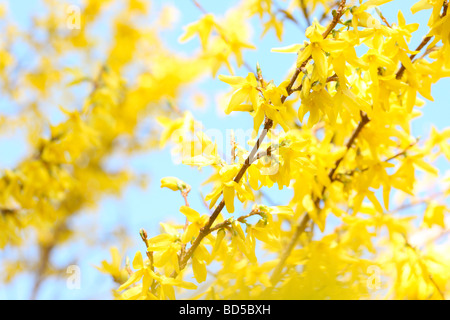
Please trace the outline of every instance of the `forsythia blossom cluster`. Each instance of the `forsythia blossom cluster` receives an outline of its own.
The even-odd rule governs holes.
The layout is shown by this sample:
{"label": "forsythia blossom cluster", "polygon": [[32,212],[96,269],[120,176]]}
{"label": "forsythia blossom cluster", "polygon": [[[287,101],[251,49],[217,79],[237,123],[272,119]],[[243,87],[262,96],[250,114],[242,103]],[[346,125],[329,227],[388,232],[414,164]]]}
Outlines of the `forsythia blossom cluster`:
{"label": "forsythia blossom cluster", "polygon": [[[195,298],[220,299],[297,298],[373,298],[368,270],[376,268],[393,280],[387,298],[444,298],[450,287],[450,274],[447,268],[449,245],[412,246],[410,242],[413,236],[436,225],[445,233],[448,208],[439,201],[429,200],[422,222],[418,228],[412,216],[402,217],[394,214],[414,204],[417,187],[416,168],[436,179],[440,171],[430,163],[441,153],[450,161],[448,142],[450,131],[433,131],[430,139],[422,144],[410,133],[410,121],[420,113],[416,108],[424,104],[417,94],[431,101],[431,84],[450,74],[449,14],[447,1],[422,0],[412,6],[412,12],[432,8],[427,41],[416,50],[409,48],[409,43],[419,24],[407,24],[402,12],[398,12],[397,21],[388,22],[377,7],[393,0],[370,0],[351,3],[340,1],[327,25],[315,20],[306,30],[304,43],[273,49],[274,52],[297,54],[295,73],[279,85],[264,79],[260,67],[246,76],[220,75],[219,79],[233,88],[225,113],[238,112],[249,113],[253,118],[253,138],[270,136],[269,142],[254,139],[251,152],[233,146],[232,163],[227,163],[217,152],[217,146],[201,131],[196,132],[200,143],[194,156],[183,163],[200,167],[210,166],[216,170],[208,181],[214,183],[213,191],[204,198],[213,212],[205,216],[185,205],[179,210],[187,217],[185,226],[162,226],[166,233],[149,239],[147,268],[159,267],[162,273],[173,276],[172,287],[188,287],[181,282],[191,269],[198,284],[212,278],[204,290],[195,293]],[[221,25],[211,13],[188,26],[182,40],[198,35],[206,56],[219,45],[209,38],[215,33],[235,54],[239,65],[243,62],[233,42],[227,41],[227,23]],[[271,188],[276,183],[280,189],[293,188],[292,200],[287,205],[270,207],[254,203],[250,213],[236,214],[235,198],[246,205],[260,201],[262,188]],[[253,0],[244,6],[250,15],[269,16],[264,32],[273,27],[281,40],[283,22],[277,18],[271,1]],[[167,287],[152,270],[144,284],[132,288],[139,298],[165,299]],[[391,193],[394,189],[412,198],[412,203],[392,209]],[[183,133],[173,136],[169,125],[165,125],[164,142],[171,140],[177,145],[192,143]],[[324,233],[330,213],[340,221],[334,232],[312,236],[315,224]],[[331,3],[325,1],[301,2],[307,15],[320,2],[327,11]],[[143,275],[140,261],[129,279],[119,291]],[[176,178],[164,178],[162,186],[181,191]],[[257,249],[276,254],[274,260],[259,261]],[[205,267],[214,261],[220,264],[217,272],[209,276]],[[159,254],[164,250],[165,262],[152,262],[153,254]],[[284,15],[293,20],[292,5]],[[193,129],[180,120],[178,128]],[[279,124],[283,130],[280,134],[273,131]],[[119,296],[128,299],[130,289]],[[448,181],[442,194],[449,194]],[[387,230],[387,238],[380,238],[383,230]],[[425,55],[417,56],[426,45]],[[242,151],[236,163],[236,150]],[[156,283],[153,289],[148,286],[150,281]]]}
{"label": "forsythia blossom cluster", "polygon": [[[199,38],[199,51],[187,58],[168,49],[157,30],[171,23],[158,21],[146,28],[132,22],[149,11],[145,1],[129,0],[114,22],[113,43],[104,53],[106,58],[95,77],[86,75],[81,66],[66,69],[72,76],[69,89],[87,81],[91,90],[80,108],[62,104],[59,109],[64,121],[29,134],[34,154],[0,176],[0,247],[25,244],[24,231],[34,229],[42,253],[74,236],[68,220],[80,211],[91,207],[106,193],[119,193],[136,177],[125,168],[111,173],[104,163],[118,151],[129,155],[144,149],[173,145],[172,153],[181,155],[183,165],[210,169],[209,193],[203,197],[205,212],[190,206],[191,182],[172,176],[161,179],[161,187],[185,201],[177,212],[184,223],[161,222],[161,233],[151,237],[141,228],[142,248],[123,264],[118,248],[111,248],[112,262],[103,261],[97,269],[112,276],[117,285],[113,292],[116,299],[175,299],[180,296],[198,299],[449,299],[450,293],[450,243],[442,240],[448,234],[449,206],[444,200],[450,193],[450,181],[435,164],[436,160],[450,161],[450,129],[433,129],[426,139],[413,136],[411,121],[420,115],[426,100],[432,101],[432,85],[450,74],[450,17],[448,0],[421,0],[410,3],[412,13],[429,10],[428,33],[416,49],[410,45],[420,25],[407,22],[401,11],[392,22],[382,15],[383,5],[396,0],[287,1],[282,8],[272,0],[243,0],[222,17],[208,13],[194,0],[202,13],[200,19],[187,25],[179,39],[181,43]],[[43,98],[30,102],[23,121],[41,121],[45,116],[44,99],[50,99],[64,75],[58,66],[58,53],[71,50],[82,53],[95,42],[85,30],[98,19],[105,6],[102,1],[86,0],[86,28],[67,37],[57,28],[58,16],[35,22],[51,35],[47,43],[30,40],[35,49],[47,48],[56,58],[41,56],[36,68],[26,72],[24,88],[14,84],[8,69],[16,58],[9,49],[20,34],[9,29],[0,48],[0,78],[11,99],[33,93]],[[180,90],[207,73],[215,77],[223,66],[228,72],[217,77],[230,92],[224,114],[243,113],[253,118],[250,151],[232,139],[231,158],[227,158],[190,112],[178,109]],[[272,49],[277,59],[292,59],[294,67],[282,82],[264,79],[264,66],[250,67],[244,59],[244,51],[257,48],[251,43],[249,19],[255,16],[261,21],[263,37],[272,29],[281,42],[286,23],[306,22],[305,42]],[[137,135],[144,118],[154,118],[159,130],[142,139]],[[274,186],[291,197],[287,204],[267,196]],[[438,193],[423,192],[427,186],[425,180],[439,186]],[[249,69],[244,76],[236,75],[232,64]],[[411,210],[425,204],[423,215]],[[134,79],[126,78],[129,70]]]}

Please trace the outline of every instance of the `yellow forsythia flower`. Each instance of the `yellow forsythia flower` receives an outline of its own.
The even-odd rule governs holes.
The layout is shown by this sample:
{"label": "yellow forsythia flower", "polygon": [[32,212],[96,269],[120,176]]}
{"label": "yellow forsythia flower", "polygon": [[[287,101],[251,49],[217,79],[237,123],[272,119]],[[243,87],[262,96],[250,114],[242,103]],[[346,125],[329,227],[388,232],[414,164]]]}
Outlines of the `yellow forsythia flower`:
{"label": "yellow forsythia flower", "polygon": [[186,183],[179,179],[175,177],[166,177],[161,179],[161,188],[167,187],[168,188],[174,191],[176,191],[186,189],[188,188],[188,185]]}

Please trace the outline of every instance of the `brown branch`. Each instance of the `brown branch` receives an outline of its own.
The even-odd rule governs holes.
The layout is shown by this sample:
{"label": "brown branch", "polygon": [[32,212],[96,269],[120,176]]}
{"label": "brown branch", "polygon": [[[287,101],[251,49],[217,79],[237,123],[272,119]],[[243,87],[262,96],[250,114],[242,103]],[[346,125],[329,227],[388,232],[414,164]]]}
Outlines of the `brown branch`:
{"label": "brown branch", "polygon": [[[209,234],[213,224],[223,209],[225,205],[224,199],[223,199],[216,208],[208,220],[208,221],[204,227],[202,227],[199,234],[192,244],[188,251],[180,256],[180,263],[179,267],[180,271],[184,269],[196,249],[200,244],[204,237]],[[239,183],[246,171],[254,160],[254,158],[258,150],[268,131],[272,128],[273,124],[273,120],[266,118],[265,124],[263,129],[259,137],[249,155],[238,173],[234,179],[234,182]],[[176,277],[178,273],[175,270],[171,276]]]}
{"label": "brown branch", "polygon": [[[209,233],[211,233],[217,230],[228,227],[229,226],[233,223],[232,222],[231,220],[227,220],[223,222],[218,224],[211,228],[210,227]],[[261,212],[257,209],[253,209],[249,214],[242,216],[238,217],[240,218],[235,219],[240,222],[245,222],[246,219],[252,216],[261,214]]]}
{"label": "brown branch", "polygon": [[8,208],[4,207],[0,207],[0,214],[2,214],[6,216],[11,215],[13,215],[17,213],[20,209]]}
{"label": "brown branch", "polygon": [[370,120],[365,114],[361,114],[361,120],[357,127],[350,138],[346,145],[346,151],[344,155],[335,162],[335,164],[334,168],[330,171],[329,175],[329,179],[333,182],[333,177],[339,166],[342,161],[347,153],[347,152],[351,147],[356,139],[363,128]]}
{"label": "brown branch", "polygon": [[202,13],[206,15],[207,14],[209,13],[195,0],[192,0],[194,4]]}
{"label": "brown branch", "polygon": [[[198,1],[194,0],[192,0],[192,1],[197,8],[205,15],[209,13],[201,6],[201,5]],[[256,75],[255,72],[251,66],[245,61],[243,61],[243,65],[245,66],[248,71],[254,73],[256,77]],[[224,32],[218,32],[219,36],[223,39],[222,40],[228,44],[229,44],[229,40],[228,39],[223,33]],[[216,23],[214,24],[219,31],[221,31],[222,27]]]}
{"label": "brown branch", "polygon": [[188,201],[187,198],[188,195],[191,189],[189,187],[188,189],[181,191],[181,194],[185,202],[185,206],[189,207],[190,206]]}
{"label": "brown branch", "polygon": [[257,154],[254,159],[254,161],[255,161],[264,157],[264,156],[268,156],[270,157],[274,148],[272,147],[274,146],[270,146],[265,150],[267,151],[262,151],[258,153]]}
{"label": "brown branch", "polygon": [[282,13],[286,19],[290,20],[291,21],[301,29],[303,30],[303,28],[302,26],[293,15],[286,10],[282,9],[278,4],[276,1],[272,0],[272,2],[271,4],[275,7],[276,11]]}
{"label": "brown branch", "polygon": [[[432,36],[428,36],[426,37],[425,37],[416,49],[415,51],[419,51],[428,44],[428,43],[432,38]],[[399,80],[402,78],[403,74],[406,69],[406,67],[402,64],[400,68],[396,74],[396,79]],[[413,61],[417,54],[414,54],[410,56],[410,60]]]}
{"label": "brown branch", "polygon": [[[432,38],[434,36],[429,36],[425,37],[416,49],[415,51],[421,51],[428,43]],[[402,64],[396,75],[396,79],[399,80],[401,79],[406,68],[406,67]],[[446,16],[448,9],[448,0],[445,0],[443,3],[443,14],[442,12],[441,17],[442,19],[445,15]],[[410,60],[413,61],[417,54],[417,53],[410,56]]]}
{"label": "brown branch", "polygon": [[448,9],[449,5],[449,1],[447,0],[445,0],[443,6],[443,11],[441,15],[441,18],[445,16],[446,16]]}
{"label": "brown branch", "polygon": [[39,263],[35,272],[36,278],[31,294],[31,300],[36,300],[40,289],[42,284],[45,280],[50,266],[50,262],[51,256],[57,244],[62,233],[67,230],[67,225],[65,219],[58,224],[57,224],[52,233],[52,237],[49,241],[39,244],[40,256]]}
{"label": "brown branch", "polygon": [[[324,8],[324,10],[320,18],[319,19],[319,23],[320,23],[327,18],[328,15],[331,9],[327,8]],[[340,1],[341,0],[336,0],[338,1],[334,1],[336,2],[329,7],[331,8],[339,5]]]}
{"label": "brown branch", "polygon": [[390,157],[385,160],[384,161],[384,162],[388,162],[398,157],[406,154],[408,150],[418,143],[419,141],[419,139],[416,139],[416,141],[412,143],[402,151]]}
{"label": "brown branch", "polygon": [[[339,79],[337,75],[335,73],[334,75],[327,78],[326,82],[329,83],[327,82],[337,81]],[[293,89],[292,92],[299,91],[301,91],[303,86],[303,84],[300,84],[297,88]]]}
{"label": "brown branch", "polygon": [[431,53],[440,49],[441,48],[437,46],[433,46],[433,47],[427,49],[418,59],[422,59]]}
{"label": "brown branch", "polygon": [[[273,286],[270,288],[266,289],[266,293],[270,293],[270,292],[282,278],[282,272],[284,265],[291,253],[297,243],[298,239],[305,230],[308,223],[311,219],[311,218],[307,212],[303,217],[301,222],[297,226],[295,232],[288,245],[286,249],[283,253],[271,277],[271,282]],[[366,115],[361,114],[361,120],[357,127],[350,138],[346,145],[346,151],[344,155],[336,161],[334,166],[332,170],[329,172],[330,181],[338,167],[353,144],[363,128],[370,120]],[[320,199],[321,198],[317,197],[314,202],[316,207],[320,210],[319,205]],[[322,197],[326,190],[326,186],[324,186],[321,193]]]}
{"label": "brown branch", "polygon": [[[419,138],[417,138],[415,142],[411,143],[410,145],[400,152],[384,160],[383,162],[388,162],[397,158],[401,156],[406,154],[408,150],[419,142]],[[340,174],[340,175],[353,176],[357,171],[362,172],[368,171],[370,167],[365,167],[367,168],[359,169],[353,169],[352,171],[345,173]],[[334,178],[333,181],[342,181],[337,178]]]}
{"label": "brown branch", "polygon": [[292,22],[301,29],[303,30],[303,28],[301,24],[297,21],[293,15],[286,10],[279,8],[278,8],[277,12],[282,13],[284,15],[285,19],[290,20]]}
{"label": "brown branch", "polygon": [[437,283],[435,281],[430,273],[428,274],[429,278],[436,290],[439,294],[442,300],[446,300],[445,297],[444,293],[443,292],[439,287]]}
{"label": "brown branch", "polygon": [[[52,236],[53,237],[51,242],[41,243],[39,244],[40,258],[35,275],[36,273],[36,279],[31,292],[31,298],[32,300],[36,299],[42,284],[45,280],[50,264],[50,259],[53,252],[62,233],[68,229],[65,217],[54,226]],[[101,88],[103,84],[103,76],[106,71],[107,73],[107,66],[103,64],[95,78],[92,81],[92,88],[88,96],[88,99],[93,97],[97,90]],[[36,151],[34,158],[46,164],[49,164],[42,159],[42,154],[44,150],[43,146]],[[52,136],[49,141],[55,142],[63,137],[64,133],[54,136]],[[72,214],[76,211],[69,213]]]}
{"label": "brown branch", "polygon": [[387,26],[390,28],[391,28],[391,26],[386,19],[380,10],[377,10],[377,12],[381,19],[386,25]]}
{"label": "brown branch", "polygon": [[433,194],[428,197],[420,199],[415,200],[410,203],[402,205],[388,212],[392,213],[395,213],[403,210],[408,209],[412,207],[430,202],[431,200],[445,196],[445,192],[439,192]]}
{"label": "brown branch", "polygon": [[339,7],[334,16],[333,19],[326,30],[322,35],[324,39],[327,37],[336,26],[340,19],[342,17],[346,10],[345,11],[346,0],[341,0]]}
{"label": "brown branch", "polygon": [[[424,277],[428,276],[427,278],[429,279],[435,288],[442,300],[446,300],[444,294],[437,284],[433,278],[431,273],[429,271],[427,266],[425,262],[424,262],[420,264],[420,266],[422,271],[426,271]],[[421,256],[421,251],[417,248],[416,247],[411,245],[406,237],[403,233],[403,237],[405,238],[405,246],[413,251],[417,258],[419,259],[423,258]]]}
{"label": "brown branch", "polygon": [[270,198],[270,196],[266,194],[266,193],[261,190],[260,189],[259,193],[261,197],[265,199],[265,203],[266,201],[269,205],[273,206],[277,206],[280,204],[277,204],[274,200]]}
{"label": "brown branch", "polygon": [[[296,228],[295,232],[288,245],[286,249],[281,256],[279,261],[277,265],[274,270],[270,280],[273,286],[274,287],[281,279],[282,275],[282,271],[284,267],[286,261],[290,255],[295,246],[297,241],[300,236],[305,230],[307,225],[311,218],[307,212],[303,217],[301,222]],[[270,293],[271,289],[267,290],[266,289],[266,293]]]}
{"label": "brown branch", "polygon": [[304,16],[309,27],[311,25],[311,21],[310,20],[309,15],[305,1],[306,0],[299,0],[300,2],[300,6],[302,10]]}
{"label": "brown branch", "polygon": [[[271,279],[272,287],[266,289],[265,293],[267,294],[271,292],[271,291],[281,279],[282,275],[282,271],[287,260],[295,246],[298,239],[305,230],[308,223],[311,219],[308,213],[305,214],[301,221],[296,227],[295,232],[286,249],[281,256],[279,261],[273,272]],[[328,27],[322,36],[326,38],[331,32],[337,24],[345,11],[345,0],[340,2],[339,8]],[[348,151],[352,145],[364,126],[370,121],[366,115],[361,114],[361,121],[348,142],[346,146]],[[306,64],[311,58],[311,56],[302,64],[301,68],[297,68],[287,88],[288,96],[293,92],[292,87],[299,74]],[[335,167],[330,172],[329,176],[333,176],[333,175],[345,155],[335,162]],[[315,203],[317,207],[320,199],[316,197]],[[324,194],[326,187],[322,188],[322,194]],[[288,97],[283,97],[282,102],[283,101]]]}
{"label": "brown branch", "polygon": [[448,230],[445,230],[440,233],[436,236],[428,240],[427,240],[426,244],[430,244],[433,243],[442,237],[447,235],[450,234],[450,229],[446,229]]}
{"label": "brown branch", "polygon": [[[333,18],[333,19],[328,26],[326,30],[322,35],[324,39],[327,37],[336,26],[342,16],[345,12],[345,8],[346,0],[341,0],[339,7],[336,13]],[[286,88],[288,95],[288,96],[284,96],[280,99],[283,104],[287,97],[293,92],[292,88],[296,81],[299,75],[302,71],[310,60],[311,60],[312,56],[309,56],[302,64],[300,67],[297,67],[293,74],[287,87]]]}

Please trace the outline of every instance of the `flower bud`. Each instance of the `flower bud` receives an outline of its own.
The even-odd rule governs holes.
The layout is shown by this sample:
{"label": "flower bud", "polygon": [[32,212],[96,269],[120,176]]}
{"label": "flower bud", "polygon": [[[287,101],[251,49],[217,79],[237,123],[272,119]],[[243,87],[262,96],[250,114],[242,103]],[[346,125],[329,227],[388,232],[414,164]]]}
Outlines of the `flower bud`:
{"label": "flower bud", "polygon": [[145,229],[140,229],[140,230],[139,232],[142,239],[143,241],[144,239],[144,241],[148,238],[147,233]]}
{"label": "flower bud", "polygon": [[166,177],[161,179],[161,188],[167,187],[168,188],[174,191],[182,190],[186,188],[187,186],[183,181],[175,177]]}

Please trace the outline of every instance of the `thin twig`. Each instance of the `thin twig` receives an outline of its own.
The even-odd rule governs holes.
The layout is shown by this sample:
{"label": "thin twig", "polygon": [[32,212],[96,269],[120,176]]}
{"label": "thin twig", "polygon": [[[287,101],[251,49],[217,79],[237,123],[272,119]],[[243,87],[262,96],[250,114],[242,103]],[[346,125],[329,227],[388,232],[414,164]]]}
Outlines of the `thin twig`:
{"label": "thin twig", "polygon": [[445,296],[443,292],[439,287],[438,285],[433,278],[431,274],[429,274],[429,278],[436,290],[439,294],[442,300],[446,300],[445,297]]}
{"label": "thin twig", "polygon": [[299,0],[300,2],[300,6],[302,10],[304,16],[309,27],[311,25],[311,21],[310,20],[309,15],[305,1],[306,0]]}
{"label": "thin twig", "polygon": [[207,14],[209,13],[195,0],[192,0],[195,5],[202,13],[206,15]]}
{"label": "thin twig", "polygon": [[[345,12],[345,8],[346,0],[342,0],[336,13],[326,30],[322,35],[324,39],[327,37],[336,26],[342,16]],[[297,67],[293,74],[287,87],[286,88],[288,95],[288,96],[284,96],[280,99],[283,104],[287,97],[293,92],[292,88],[296,81],[299,75],[302,71],[310,60],[311,60],[312,56],[309,56],[302,64],[300,67]]]}
{"label": "thin twig", "polygon": [[[209,233],[211,233],[217,230],[228,227],[229,226],[233,223],[232,222],[231,220],[227,220],[223,222],[216,225],[209,230]],[[238,217],[240,218],[235,219],[240,222],[245,222],[246,219],[250,217],[255,215],[259,215],[261,213],[258,209],[254,209],[249,214],[242,216]]]}
{"label": "thin twig", "polygon": [[447,235],[450,234],[450,229],[446,229],[448,230],[445,230],[439,233],[439,234],[432,238],[426,241],[426,244],[430,244],[434,243],[442,237]]}
{"label": "thin twig", "polygon": [[342,161],[347,153],[347,152],[351,147],[356,139],[363,128],[370,120],[365,114],[361,114],[361,120],[351,137],[347,143],[346,147],[346,151],[344,155],[340,158],[336,160],[334,168],[330,171],[329,175],[329,179],[333,182],[333,177],[339,166]]}
{"label": "thin twig", "polygon": [[[406,154],[408,150],[419,142],[419,138],[417,138],[415,142],[411,143],[410,145],[400,152],[384,160],[383,162],[388,162],[393,160],[401,156]],[[345,173],[340,173],[339,175],[353,176],[356,172],[364,172],[370,169],[370,167],[368,167],[361,169],[357,168]],[[333,181],[339,181],[343,182],[340,179],[335,177],[334,179],[333,177]]]}
{"label": "thin twig", "polygon": [[[269,294],[271,291],[281,279],[282,275],[282,271],[287,260],[296,244],[299,237],[305,230],[308,223],[311,219],[308,213],[305,213],[301,221],[296,227],[295,232],[286,249],[281,256],[279,261],[273,272],[271,279],[272,287],[266,289],[265,293]],[[346,0],[342,0],[340,4],[339,8],[332,21],[325,32],[322,35],[324,39],[328,36],[337,24],[344,12]],[[348,142],[346,146],[348,151],[361,131],[364,126],[369,122],[369,118],[365,115],[361,114],[361,121]],[[300,68],[297,68],[287,88],[288,94],[292,94],[292,87],[301,70],[311,58],[311,55]],[[340,159],[336,161],[334,168],[330,172],[329,176],[333,176],[339,165],[345,155],[343,155]],[[315,203],[317,207],[320,199],[316,197]],[[322,196],[327,188],[326,187],[322,188]]]}
{"label": "thin twig", "polygon": [[271,198],[269,195],[261,190],[259,192],[262,198],[264,198],[267,203],[272,206],[275,206],[280,205],[278,204],[272,199]]}
{"label": "thin twig", "polygon": [[[198,1],[194,0],[192,0],[192,1],[197,8],[204,14],[208,14],[208,13],[201,5]],[[255,72],[251,66],[245,61],[243,61],[243,64],[249,72],[254,73],[256,77],[256,75]],[[224,40],[223,41],[229,44],[229,40],[228,39],[223,33],[224,32],[218,32],[220,37]],[[221,31],[222,27],[219,25],[215,23],[216,28],[220,30],[218,31]]]}
{"label": "thin twig", "polygon": [[290,13],[286,10],[282,9],[275,0],[270,1],[277,11],[278,12],[282,13],[287,19],[291,21],[301,29],[303,30],[304,29],[297,19]]}
{"label": "thin twig", "polygon": [[[327,82],[337,81],[339,80],[338,76],[335,74],[327,78],[326,82],[329,83]],[[292,92],[299,91],[301,91],[303,87],[303,84],[300,84],[297,88],[293,89]]]}
{"label": "thin twig", "polygon": [[51,256],[61,236],[67,229],[66,219],[64,219],[56,225],[53,230],[52,235],[51,241],[39,244],[40,254],[40,258],[39,263],[37,267],[36,274],[36,280],[33,286],[31,297],[31,301],[36,299],[42,284],[44,282],[47,275],[50,264]]}
{"label": "thin twig", "polygon": [[[272,288],[266,289],[266,293],[270,293],[271,291],[282,278],[282,272],[285,263],[302,233],[304,232],[308,223],[312,219],[307,212],[303,217],[301,222],[297,226],[295,232],[288,245],[286,249],[283,253],[271,277]],[[332,177],[336,171],[339,165],[344,158],[347,152],[351,147],[363,128],[370,120],[366,115],[362,115],[361,121],[353,133],[346,145],[346,153],[340,158],[336,161],[334,167],[329,173],[329,177]],[[320,210],[319,206],[320,198],[316,197],[314,201],[316,207]],[[323,197],[326,190],[326,186],[324,186],[321,193]]]}
{"label": "thin twig", "polygon": [[[428,276],[427,278],[429,279],[435,288],[442,300],[446,300],[444,294],[437,284],[433,278],[432,274],[429,272],[428,268],[424,262],[420,264],[422,271],[425,271],[424,277]],[[417,258],[418,259],[422,259],[420,250],[410,244],[406,236],[403,233],[403,237],[405,238],[405,245],[413,251]]]}
{"label": "thin twig", "polygon": [[258,152],[254,159],[254,161],[255,161],[262,158],[266,156],[271,156],[273,150],[273,146],[269,146],[266,150],[267,151],[262,151]]}
{"label": "thin twig", "polygon": [[403,210],[408,209],[412,207],[427,203],[435,199],[445,196],[445,192],[439,192],[433,194],[428,197],[420,199],[415,200],[410,203],[402,205],[388,212],[392,213],[396,213]]}
{"label": "thin twig", "polygon": [[[298,225],[295,230],[295,232],[288,245],[286,249],[281,256],[279,261],[277,265],[274,270],[270,280],[273,286],[274,287],[281,279],[282,275],[282,271],[285,265],[286,260],[287,260],[295,246],[297,241],[300,236],[305,230],[307,225],[310,220],[310,216],[307,212],[303,217],[301,222]],[[272,290],[270,289],[266,291],[268,293]]]}
{"label": "thin twig", "polygon": [[[428,44],[428,43],[432,38],[432,36],[428,36],[426,37],[425,37],[416,49],[415,51],[419,51]],[[399,80],[402,78],[403,74],[406,69],[406,67],[402,64],[400,68],[396,74],[396,79]],[[414,54],[410,56],[410,60],[412,61],[416,56],[418,54]]]}
{"label": "thin twig", "polygon": [[[225,206],[225,202],[223,198],[222,200],[209,218],[205,226],[201,228],[200,232],[192,244],[188,251],[180,256],[180,260],[179,271],[183,270],[192,256],[197,247],[198,247],[205,236],[208,235],[213,224]],[[261,144],[268,132],[273,126],[273,120],[266,118],[265,124],[263,129],[259,137],[254,146],[240,170],[234,179],[234,182],[239,183],[246,171],[254,160],[256,154]],[[178,274],[175,270],[171,276],[175,278]]]}
{"label": "thin twig", "polygon": [[[416,49],[415,51],[421,51],[428,43],[432,38],[434,36],[429,36],[425,37]],[[399,80],[401,79],[406,68],[406,67],[402,64],[396,75],[396,79]],[[442,12],[441,17],[442,19],[445,15],[446,16],[448,9],[448,0],[445,0],[443,3],[443,14]],[[417,53],[410,56],[410,60],[413,61],[417,54]]]}
{"label": "thin twig", "polygon": [[381,19],[386,25],[387,26],[390,28],[391,28],[391,26],[386,19],[380,10],[377,10],[377,12]]}
{"label": "thin twig", "polygon": [[445,0],[443,6],[443,11],[441,15],[441,18],[445,16],[446,16],[448,10],[449,4],[449,0]]}
{"label": "thin twig", "polygon": [[412,143],[402,151],[392,156],[385,160],[384,161],[384,162],[388,162],[398,157],[406,154],[408,150],[418,143],[419,141],[419,139],[416,139],[416,141]]}

